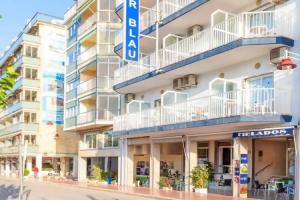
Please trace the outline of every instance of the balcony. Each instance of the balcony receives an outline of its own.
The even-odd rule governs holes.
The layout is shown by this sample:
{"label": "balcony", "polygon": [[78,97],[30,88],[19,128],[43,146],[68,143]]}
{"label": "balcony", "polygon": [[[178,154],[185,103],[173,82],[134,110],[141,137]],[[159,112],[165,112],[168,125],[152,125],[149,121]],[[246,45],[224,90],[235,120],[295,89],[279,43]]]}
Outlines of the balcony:
{"label": "balcony", "polygon": [[113,124],[113,118],[117,115],[118,111],[117,110],[103,109],[99,109],[98,111],[94,110],[82,113],[79,113],[76,120],[77,120],[77,128],[91,128],[96,126],[99,127],[99,125],[107,126]]}
{"label": "balcony", "polygon": [[97,13],[95,13],[90,17],[82,24],[80,26],[78,29],[78,35],[79,37],[83,35],[87,30],[91,30],[91,28],[95,26],[97,23]]}
{"label": "balcony", "polygon": [[91,79],[87,81],[80,83],[80,84],[77,89],[77,92],[78,96],[88,95],[96,92],[96,82],[97,82],[96,78],[92,78],[94,79]]}
{"label": "balcony", "polygon": [[77,3],[77,9],[81,8],[87,1],[88,3],[88,0],[78,0]]}
{"label": "balcony", "polygon": [[17,69],[23,65],[27,64],[28,65],[40,66],[40,59],[38,58],[29,57],[24,55],[20,57],[19,57],[15,63],[14,64],[14,68]]}
{"label": "balcony", "polygon": [[15,85],[13,86],[12,91],[14,91],[22,87],[22,86],[29,87],[39,88],[40,86],[40,80],[37,79],[35,80],[23,78],[22,78],[18,80],[17,80]]}
{"label": "balcony", "polygon": [[66,118],[65,121],[64,128],[67,129],[68,129],[76,127],[76,123],[77,117],[68,117],[70,118]]}
{"label": "balcony", "polygon": [[[155,130],[164,130],[163,126],[178,124],[176,127],[182,127],[189,128],[189,126],[205,126],[225,124],[240,123],[253,122],[257,124],[260,123],[282,122],[276,118],[279,115],[289,115],[291,111],[289,103],[291,95],[290,95],[289,91],[273,89],[274,88],[259,88],[255,89],[241,90],[203,97],[198,99],[189,100],[183,103],[166,106],[159,108],[150,109],[139,112],[122,115],[114,118],[114,131],[133,131],[138,132],[137,129],[152,128]],[[257,117],[267,117],[261,120],[254,119]],[[197,125],[193,124],[194,121]],[[162,127],[161,129],[157,127]]]}
{"label": "balcony", "polygon": [[[19,147],[17,146],[0,146],[0,155],[14,155],[19,154]],[[29,154],[29,155],[38,153],[38,146],[36,145],[28,145],[26,151],[27,149],[27,154]],[[25,149],[24,146],[21,146],[21,152],[24,152]]]}
{"label": "balcony", "polygon": [[5,116],[13,113],[17,111],[22,109],[31,110],[38,110],[40,105],[41,104],[37,101],[35,102],[25,101],[20,101],[18,102],[13,104],[9,106],[4,110],[0,113],[0,118],[4,117]]}
{"label": "balcony", "polygon": [[67,71],[66,69],[67,74],[68,74],[75,71],[77,68],[76,64],[74,61],[73,63],[69,63],[67,66]]}
{"label": "balcony", "polygon": [[69,20],[76,15],[76,12],[77,6],[75,3],[71,8],[67,10],[67,11],[64,15],[64,20],[65,22]]}
{"label": "balcony", "polygon": [[75,88],[67,92],[66,93],[66,101],[75,100],[77,97],[77,89]]}
{"label": "balcony", "polygon": [[77,116],[77,126],[85,125],[88,124],[95,123],[96,119],[96,111],[87,111],[89,112],[81,113]]}
{"label": "balcony", "polygon": [[[285,13],[278,11],[264,11],[262,12],[246,12],[230,18],[230,19],[191,36],[183,39],[175,43],[164,48],[159,51],[159,66],[156,66],[155,57],[155,52],[150,55],[143,57],[138,64],[129,64],[115,71],[115,84],[119,84],[124,82],[149,73],[158,74],[154,72],[159,69],[164,70],[164,69],[180,62],[183,68],[187,63],[191,64],[196,62],[213,56],[220,55],[226,51],[232,51],[238,47],[247,46],[250,51],[249,56],[261,56],[257,53],[265,54],[268,52],[254,51],[249,47],[262,49],[262,45],[270,46],[270,49],[287,44],[279,44],[277,37],[281,36],[282,37],[293,38],[293,28],[294,26],[293,13]],[[239,57],[238,53],[243,51],[238,51],[235,55],[235,59],[237,63],[242,61],[243,56]],[[257,38],[267,39],[267,42],[261,42]],[[121,87],[115,86],[115,89],[120,89]],[[247,47],[242,50],[247,52]],[[244,39],[254,39],[252,40],[242,40]]]}
{"label": "balcony", "polygon": [[8,135],[10,134],[22,132],[38,132],[39,130],[39,124],[35,123],[28,123],[18,122],[18,123],[10,125],[0,129],[0,136]]}
{"label": "balcony", "polygon": [[83,52],[78,56],[77,61],[78,68],[81,68],[78,66],[84,66],[84,64],[87,64],[91,62],[96,59],[97,51],[97,45],[95,45],[91,47]]}

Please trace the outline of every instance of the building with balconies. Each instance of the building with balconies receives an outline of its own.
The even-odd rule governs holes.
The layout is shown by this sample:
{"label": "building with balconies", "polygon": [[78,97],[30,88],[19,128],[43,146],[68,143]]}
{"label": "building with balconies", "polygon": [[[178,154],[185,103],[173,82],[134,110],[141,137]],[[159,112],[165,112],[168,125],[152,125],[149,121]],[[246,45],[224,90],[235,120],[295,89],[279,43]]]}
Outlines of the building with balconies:
{"label": "building with balconies", "polygon": [[80,136],[79,147],[79,180],[85,180],[92,175],[93,168],[97,165],[104,171],[109,173],[112,178],[117,178],[118,170],[118,159],[119,155],[118,138],[112,134],[113,117],[118,114],[119,106],[119,95],[112,89],[114,71],[119,68],[119,57],[114,53],[115,33],[119,31],[121,27],[121,23],[114,10],[116,5],[115,1],[107,0],[79,0],[65,13],[64,20],[68,30],[66,57],[65,104],[65,123],[64,130],[67,132],[72,132]]}
{"label": "building with balconies", "polygon": [[63,134],[64,79],[64,73],[65,67],[64,63],[65,37],[66,39],[63,21],[56,17],[41,13],[37,13],[33,17],[26,25],[23,30],[11,44],[2,54],[0,59],[1,73],[1,77],[6,77],[6,67],[12,63],[19,75],[11,91],[8,91],[7,106],[0,111],[0,175],[15,176],[19,174],[19,156],[26,156],[25,168],[29,170],[31,174],[34,167],[37,167],[41,176],[50,173],[54,174],[58,173],[62,176],[77,176],[77,149],[78,144],[76,136]]}
{"label": "building with balconies", "polygon": [[[126,186],[132,185],[159,188],[160,178],[176,177],[172,189],[190,191],[194,189],[191,180],[191,171],[197,166],[204,166],[211,164],[213,171],[213,179],[209,181],[208,192],[243,197],[254,197],[275,199],[276,192],[265,193],[257,191],[258,186],[267,185],[271,188],[285,178],[295,189],[295,199],[299,199],[299,174],[300,158],[294,155],[299,154],[299,131],[298,127],[300,114],[298,89],[299,70],[278,70],[282,58],[290,56],[290,52],[299,52],[299,32],[296,28],[299,23],[300,0],[278,1],[265,0],[253,1],[189,0],[185,1],[165,0],[159,1],[149,1],[140,1],[140,27],[140,54],[138,62],[121,61],[121,67],[114,72],[114,90],[121,95],[121,114],[114,118],[113,133],[121,136],[120,142],[121,154],[120,184]],[[122,29],[116,35],[115,53],[121,57],[124,43]],[[118,1],[116,11],[121,20],[125,18],[123,1]]]}

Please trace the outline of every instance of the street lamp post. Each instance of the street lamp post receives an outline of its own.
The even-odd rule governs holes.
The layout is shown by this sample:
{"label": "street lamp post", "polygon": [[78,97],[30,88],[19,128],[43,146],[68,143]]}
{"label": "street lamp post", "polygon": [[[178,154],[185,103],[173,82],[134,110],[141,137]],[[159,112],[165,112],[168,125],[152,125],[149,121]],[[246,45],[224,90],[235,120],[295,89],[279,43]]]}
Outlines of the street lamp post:
{"label": "street lamp post", "polygon": [[[27,154],[28,141],[26,140],[23,145],[22,143],[23,140],[24,142],[24,138],[22,134],[21,142],[19,142],[19,174],[20,187],[19,191],[19,195],[18,199],[20,200],[22,199],[24,183],[24,168],[26,160]],[[23,146],[23,149],[22,147]]]}

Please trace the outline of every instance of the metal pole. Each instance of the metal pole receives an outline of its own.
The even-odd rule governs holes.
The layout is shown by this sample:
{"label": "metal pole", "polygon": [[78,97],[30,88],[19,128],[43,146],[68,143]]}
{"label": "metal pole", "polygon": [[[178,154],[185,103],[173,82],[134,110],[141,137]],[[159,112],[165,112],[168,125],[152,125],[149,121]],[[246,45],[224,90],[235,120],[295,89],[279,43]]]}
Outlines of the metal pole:
{"label": "metal pole", "polygon": [[159,31],[160,17],[160,13],[159,0],[156,0],[156,69],[159,69],[160,68],[159,63],[160,63],[159,56]]}
{"label": "metal pole", "polygon": [[[22,164],[23,166],[22,158],[22,154],[21,152],[22,148],[21,150],[22,141],[20,141],[19,142],[18,152],[19,156],[18,154],[19,158],[19,176],[20,186],[18,199],[20,200],[22,199],[23,189],[23,169]],[[20,139],[22,140],[22,138]]]}

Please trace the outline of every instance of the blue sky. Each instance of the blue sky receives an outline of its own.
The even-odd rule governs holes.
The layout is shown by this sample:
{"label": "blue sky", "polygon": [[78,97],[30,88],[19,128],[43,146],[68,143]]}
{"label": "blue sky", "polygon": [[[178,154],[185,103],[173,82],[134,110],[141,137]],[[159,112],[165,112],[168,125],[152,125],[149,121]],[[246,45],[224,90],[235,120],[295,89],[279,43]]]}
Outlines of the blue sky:
{"label": "blue sky", "polygon": [[41,12],[53,15],[60,17],[63,17],[65,11],[73,5],[74,0],[1,0],[0,9],[0,15],[2,15],[2,19],[0,19],[0,53],[4,50],[6,46],[10,44],[12,39],[19,34],[19,33],[26,24],[26,20],[31,18],[36,12]]}

